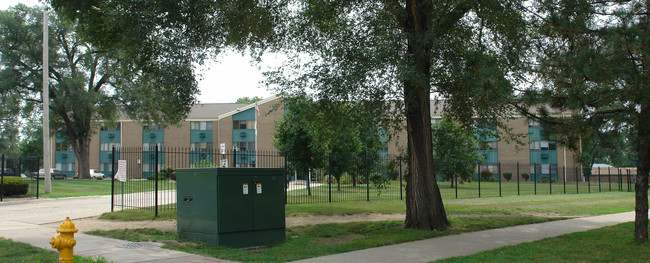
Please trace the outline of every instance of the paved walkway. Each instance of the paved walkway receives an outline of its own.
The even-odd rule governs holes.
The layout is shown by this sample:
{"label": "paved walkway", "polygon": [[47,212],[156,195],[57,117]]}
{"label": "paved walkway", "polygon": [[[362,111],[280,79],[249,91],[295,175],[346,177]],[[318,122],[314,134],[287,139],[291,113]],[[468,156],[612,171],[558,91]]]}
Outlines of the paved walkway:
{"label": "paved walkway", "polygon": [[[633,211],[616,214],[580,218],[504,228],[442,237],[362,250],[304,260],[299,262],[398,262],[402,263],[419,262],[427,262],[450,257],[469,255],[478,252],[521,243],[614,225],[635,220]],[[53,250],[49,244],[50,238],[57,235],[55,228],[45,227],[40,224],[60,222],[68,215],[72,219],[95,216],[109,210],[110,197],[98,197],[49,199],[0,202],[0,237],[8,238],[18,242],[27,243],[37,247]],[[122,263],[141,262],[230,262],[156,247],[145,247],[135,248],[138,244],[116,239],[104,238],[79,233],[75,235],[77,242],[74,250],[75,255],[96,256],[100,255],[111,261]]]}
{"label": "paved walkway", "polygon": [[615,214],[589,217],[518,226],[447,236],[368,249],[304,260],[297,262],[398,262],[402,263],[419,262],[429,262],[446,258],[469,255],[479,252],[522,243],[529,242],[576,232],[580,232],[603,227],[610,226],[634,220],[634,212],[628,212]]}

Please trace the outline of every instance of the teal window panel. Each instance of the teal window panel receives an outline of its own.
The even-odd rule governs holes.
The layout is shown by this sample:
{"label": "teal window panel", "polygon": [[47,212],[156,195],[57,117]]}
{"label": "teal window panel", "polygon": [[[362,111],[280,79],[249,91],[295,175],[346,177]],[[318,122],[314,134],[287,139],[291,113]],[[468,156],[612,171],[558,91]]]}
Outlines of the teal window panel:
{"label": "teal window panel", "polygon": [[190,142],[213,142],[213,134],[211,130],[194,130],[190,131]]}
{"label": "teal window panel", "polygon": [[[113,161],[112,152],[110,151],[101,151],[99,155],[99,159],[100,163],[110,163]],[[116,151],[115,155],[115,159],[118,160],[120,159],[120,155],[119,152]]]}
{"label": "teal window panel", "polygon": [[233,133],[232,134],[233,138],[233,142],[254,142],[255,140],[255,130],[251,130],[247,129],[246,130],[240,129],[233,129]]}
{"label": "teal window panel", "polygon": [[542,132],[542,128],[534,127],[530,127],[529,130],[529,140],[532,141],[536,141],[543,140]]}
{"label": "teal window panel", "polygon": [[120,132],[118,131],[100,131],[100,143],[119,142],[120,142],[121,138],[120,137]]}
{"label": "teal window panel", "polygon": [[254,151],[239,151],[235,154],[237,154],[236,159],[238,165],[244,164],[253,165],[256,163],[256,156]]}
{"label": "teal window panel", "polygon": [[498,152],[496,151],[478,151],[479,153],[483,155],[485,159],[483,163],[498,163]]}
{"label": "teal window panel", "polygon": [[55,162],[60,163],[74,163],[75,161],[75,156],[74,152],[70,151],[56,151],[55,154]]}
{"label": "teal window panel", "polygon": [[243,111],[233,115],[232,119],[233,121],[238,120],[255,120],[255,110],[254,108],[250,108],[250,109]]}
{"label": "teal window panel", "polygon": [[[151,151],[152,152],[146,151],[148,152],[143,152],[142,157],[142,163],[147,163],[152,164],[156,162],[156,160],[155,156],[156,156],[155,152]],[[158,155],[158,162],[159,164],[163,164],[165,160],[165,157],[163,152],[159,152]]]}
{"label": "teal window panel", "polygon": [[538,164],[553,164],[557,163],[557,152],[555,151],[530,151],[530,163],[533,164],[537,163]]}
{"label": "teal window panel", "polygon": [[164,131],[158,131],[160,130],[156,131],[143,131],[142,140],[144,142],[164,142]]}
{"label": "teal window panel", "polygon": [[474,132],[475,135],[477,140],[487,142],[494,141],[498,141],[498,139],[496,136],[496,132],[493,130],[485,128],[476,128]]}

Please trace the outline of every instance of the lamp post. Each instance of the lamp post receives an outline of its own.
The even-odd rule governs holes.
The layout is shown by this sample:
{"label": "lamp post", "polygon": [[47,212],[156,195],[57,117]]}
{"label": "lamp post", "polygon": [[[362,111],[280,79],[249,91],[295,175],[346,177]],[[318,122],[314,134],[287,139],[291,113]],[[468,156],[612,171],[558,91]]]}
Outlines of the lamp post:
{"label": "lamp post", "polygon": [[49,45],[48,41],[49,37],[48,30],[49,18],[48,20],[49,11],[46,6],[44,10],[43,29],[43,85],[42,97],[43,105],[43,140],[44,168],[45,194],[51,194],[51,184],[50,171],[51,163],[50,156],[51,152],[49,124],[49,60]]}

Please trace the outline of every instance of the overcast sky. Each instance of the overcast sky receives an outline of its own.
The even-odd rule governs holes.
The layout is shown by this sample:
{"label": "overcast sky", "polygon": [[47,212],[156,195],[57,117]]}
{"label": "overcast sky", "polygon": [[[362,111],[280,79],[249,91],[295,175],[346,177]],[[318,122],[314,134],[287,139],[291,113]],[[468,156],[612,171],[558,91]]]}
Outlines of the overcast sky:
{"label": "overcast sky", "polygon": [[[255,66],[251,66],[250,61],[250,57],[234,52],[225,52],[218,56],[216,60],[208,63],[204,66],[199,68],[198,73],[203,76],[199,81],[199,86],[201,93],[198,98],[200,103],[223,103],[234,102],[238,99],[236,98],[258,96],[265,98],[273,95],[259,83],[263,77],[260,70]],[[29,6],[42,5],[38,0],[0,0],[0,9],[4,10],[19,3],[22,3]],[[273,57],[269,55],[262,65],[274,65]]]}

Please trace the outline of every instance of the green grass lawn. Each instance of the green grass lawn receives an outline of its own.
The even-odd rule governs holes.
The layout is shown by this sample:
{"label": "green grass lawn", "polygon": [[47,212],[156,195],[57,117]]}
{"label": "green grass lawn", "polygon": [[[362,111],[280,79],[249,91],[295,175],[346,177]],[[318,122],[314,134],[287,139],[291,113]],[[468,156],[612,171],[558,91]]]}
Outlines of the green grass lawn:
{"label": "green grass lawn", "polygon": [[[111,195],[111,180],[80,180],[68,179],[66,180],[52,180],[52,194],[45,194],[44,184],[43,180],[39,180],[39,197],[48,198],[74,197],[81,196],[104,195]],[[124,189],[124,193],[151,191],[155,190],[155,181],[142,180],[144,181],[129,181],[128,183],[124,183],[124,188],[121,187],[123,183],[116,181],[115,183],[115,193],[117,194],[122,193],[122,189]],[[159,190],[176,189],[175,181],[159,181]]]}
{"label": "green grass lawn", "polygon": [[327,224],[292,227],[287,229],[285,241],[265,247],[250,250],[219,247],[211,244],[180,239],[175,233],[159,231],[152,229],[93,231],[87,233],[91,234],[132,241],[152,241],[165,243],[163,247],[171,249],[223,259],[247,262],[283,262],[351,251],[374,247],[453,234],[525,224],[544,222],[556,219],[548,218],[522,217],[471,217],[467,218],[451,218],[452,226],[445,231],[432,231],[405,229],[402,221],[366,222],[357,222],[338,224]]}
{"label": "green grass lawn", "polygon": [[633,242],[634,222],[587,231],[569,234],[553,238],[549,238],[538,241],[511,246],[478,253],[469,256],[452,258],[438,261],[442,263],[463,262],[497,262],[501,263],[538,262],[637,262],[641,263],[650,262],[650,244],[646,242]]}
{"label": "green grass lawn", "polygon": [[[59,253],[49,250],[38,248],[24,243],[16,242],[6,239],[0,238],[0,262],[6,262],[19,263],[26,262],[58,262]],[[102,263],[108,261],[101,257],[92,257],[74,256],[74,262],[80,263],[93,262],[98,262]]]}
{"label": "green grass lawn", "polygon": [[[491,197],[525,195],[550,195],[596,193],[601,192],[628,192],[628,184],[623,184],[602,182],[599,186],[598,182],[580,182],[577,184],[574,182],[556,182],[552,183],[546,182],[529,182],[522,181],[518,183],[516,181],[497,183],[499,182],[482,182],[474,181],[459,184],[458,187],[451,187],[450,182],[437,182],[444,200],[459,198],[457,199],[484,197]],[[405,198],[405,187],[406,183],[402,182],[400,191],[400,181],[391,181],[386,189],[379,190],[371,185],[370,187],[364,184],[360,184],[355,187],[351,185],[341,185],[340,192],[335,182],[330,186],[326,184],[315,187],[311,187],[311,196],[307,189],[298,189],[287,192],[288,203],[308,203],[329,202],[330,198],[332,202],[345,201],[390,200],[396,200],[401,198]],[[634,185],[630,184],[629,192],[634,192]]]}
{"label": "green grass lawn", "polygon": [[[451,216],[497,214],[512,215],[532,215],[573,216],[598,215],[630,211],[634,210],[634,193],[622,192],[604,192],[602,193],[563,195],[538,195],[456,199],[448,199],[444,200],[446,212]],[[285,206],[285,216],[299,216],[322,215],[326,216],[377,213],[387,214],[406,213],[405,202],[400,200],[381,200],[375,201],[323,203],[289,204]],[[134,209],[102,214],[101,219],[130,221],[149,220],[155,219],[153,209]],[[164,210],[159,212],[159,220],[176,219],[176,210]]]}

